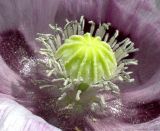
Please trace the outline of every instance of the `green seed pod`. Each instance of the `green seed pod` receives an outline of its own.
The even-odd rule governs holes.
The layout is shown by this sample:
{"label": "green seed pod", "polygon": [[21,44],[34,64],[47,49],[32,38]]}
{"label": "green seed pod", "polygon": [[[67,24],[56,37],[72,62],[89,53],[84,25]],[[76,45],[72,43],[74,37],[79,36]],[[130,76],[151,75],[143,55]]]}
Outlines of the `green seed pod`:
{"label": "green seed pod", "polygon": [[82,78],[86,83],[91,84],[95,83],[101,80],[102,78],[103,77],[108,80],[112,77],[115,72],[117,68],[117,64],[116,59],[114,53],[111,48],[110,45],[103,41],[102,41],[100,37],[92,37],[91,33],[87,33],[83,35],[73,35],[67,39],[66,39],[64,43],[55,53],[56,59],[61,59],[64,64],[65,68],[66,68],[67,74],[71,79],[77,79]]}

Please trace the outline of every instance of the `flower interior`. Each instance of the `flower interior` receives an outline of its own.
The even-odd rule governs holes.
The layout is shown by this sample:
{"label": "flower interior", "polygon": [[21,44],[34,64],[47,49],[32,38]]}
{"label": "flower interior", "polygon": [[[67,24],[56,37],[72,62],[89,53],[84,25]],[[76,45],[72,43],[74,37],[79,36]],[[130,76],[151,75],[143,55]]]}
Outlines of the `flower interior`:
{"label": "flower interior", "polygon": [[56,26],[49,25],[53,32],[53,34],[37,34],[40,36],[36,39],[41,42],[43,46],[40,50],[40,53],[43,57],[43,61],[38,62],[43,65],[43,68],[46,73],[48,79],[41,80],[41,85],[38,86],[43,90],[50,88],[56,92],[57,92],[56,96],[53,96],[54,101],[52,106],[58,108],[58,112],[62,112],[67,115],[72,115],[76,116],[82,114],[87,111],[97,113],[106,112],[107,108],[108,99],[104,97],[103,93],[109,93],[118,97],[120,92],[118,85],[116,85],[117,81],[129,82],[133,82],[135,80],[129,76],[133,72],[127,71],[129,65],[137,65],[137,60],[133,59],[128,59],[129,54],[139,50],[134,48],[134,43],[127,38],[120,42],[116,41],[119,33],[117,29],[112,37],[107,31],[111,25],[110,23],[100,23],[97,29],[93,21],[89,21],[90,27],[90,32],[84,32],[85,24],[85,19],[81,17],[80,21],[70,21],[66,20],[66,24],[63,28]]}

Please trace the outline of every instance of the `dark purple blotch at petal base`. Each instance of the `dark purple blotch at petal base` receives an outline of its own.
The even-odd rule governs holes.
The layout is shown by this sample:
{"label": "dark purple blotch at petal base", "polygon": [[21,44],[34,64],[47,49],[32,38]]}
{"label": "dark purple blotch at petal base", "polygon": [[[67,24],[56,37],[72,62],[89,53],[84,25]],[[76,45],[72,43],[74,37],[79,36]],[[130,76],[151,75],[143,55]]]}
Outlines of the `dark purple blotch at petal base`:
{"label": "dark purple blotch at petal base", "polygon": [[8,66],[12,69],[17,72],[20,71],[22,63],[22,61],[24,58],[28,58],[33,56],[33,52],[30,48],[26,43],[25,39],[22,33],[17,30],[10,30],[8,31],[2,32],[0,35],[0,54]]}

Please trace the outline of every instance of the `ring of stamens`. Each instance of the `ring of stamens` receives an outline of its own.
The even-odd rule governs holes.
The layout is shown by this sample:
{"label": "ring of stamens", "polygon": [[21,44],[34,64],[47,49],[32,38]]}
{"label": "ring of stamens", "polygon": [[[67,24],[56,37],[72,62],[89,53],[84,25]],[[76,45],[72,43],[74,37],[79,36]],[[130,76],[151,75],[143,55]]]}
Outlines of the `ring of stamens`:
{"label": "ring of stamens", "polygon": [[103,98],[103,97],[99,92],[101,91],[110,92],[114,94],[119,94],[120,89],[114,82],[119,80],[120,81],[132,82],[135,80],[130,77],[131,72],[127,72],[128,65],[137,65],[137,60],[133,59],[127,59],[126,57],[130,54],[139,50],[134,48],[134,43],[127,38],[120,42],[117,42],[117,38],[119,34],[118,30],[115,31],[114,35],[110,38],[108,31],[111,24],[107,23],[100,24],[97,30],[93,21],[89,21],[90,27],[90,34],[94,37],[99,36],[104,42],[108,43],[114,52],[117,64],[117,69],[109,80],[103,78],[99,81],[93,84],[86,84],[83,90],[79,87],[85,83],[83,78],[79,78],[71,79],[68,75],[64,64],[60,59],[56,59],[55,56],[56,51],[63,45],[64,41],[74,35],[84,35],[85,19],[81,17],[80,21],[70,21],[66,20],[67,24],[64,27],[64,29],[61,28],[56,25],[56,26],[49,25],[52,30],[54,35],[50,34],[37,34],[40,36],[36,39],[43,44],[44,47],[40,49],[40,53],[47,59],[47,62],[43,63],[45,66],[46,73],[48,77],[54,79],[47,85],[40,86],[41,89],[48,88],[54,88],[55,82],[60,81],[62,84],[60,89],[59,87],[60,93],[57,102],[62,110],[70,110],[74,111],[76,109],[80,106],[85,109],[86,108],[96,112],[97,107],[105,110],[107,107],[107,100]]}

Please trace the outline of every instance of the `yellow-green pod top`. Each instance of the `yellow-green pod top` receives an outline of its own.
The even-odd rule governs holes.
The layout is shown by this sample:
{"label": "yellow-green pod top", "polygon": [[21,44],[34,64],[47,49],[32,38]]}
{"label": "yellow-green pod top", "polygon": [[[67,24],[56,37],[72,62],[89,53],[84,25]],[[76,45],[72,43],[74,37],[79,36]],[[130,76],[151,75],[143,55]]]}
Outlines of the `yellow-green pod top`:
{"label": "yellow-green pod top", "polygon": [[71,79],[75,79],[82,78],[85,82],[89,84],[93,84],[101,80],[102,78],[103,77],[108,80],[111,78],[117,68],[117,64],[116,59],[114,53],[109,44],[101,40],[101,38],[97,36],[98,37],[94,37],[89,33],[87,33],[83,35],[74,35],[65,40],[63,45],[57,50],[55,55],[57,59],[61,59],[66,69],[67,73],[67,74]]}

